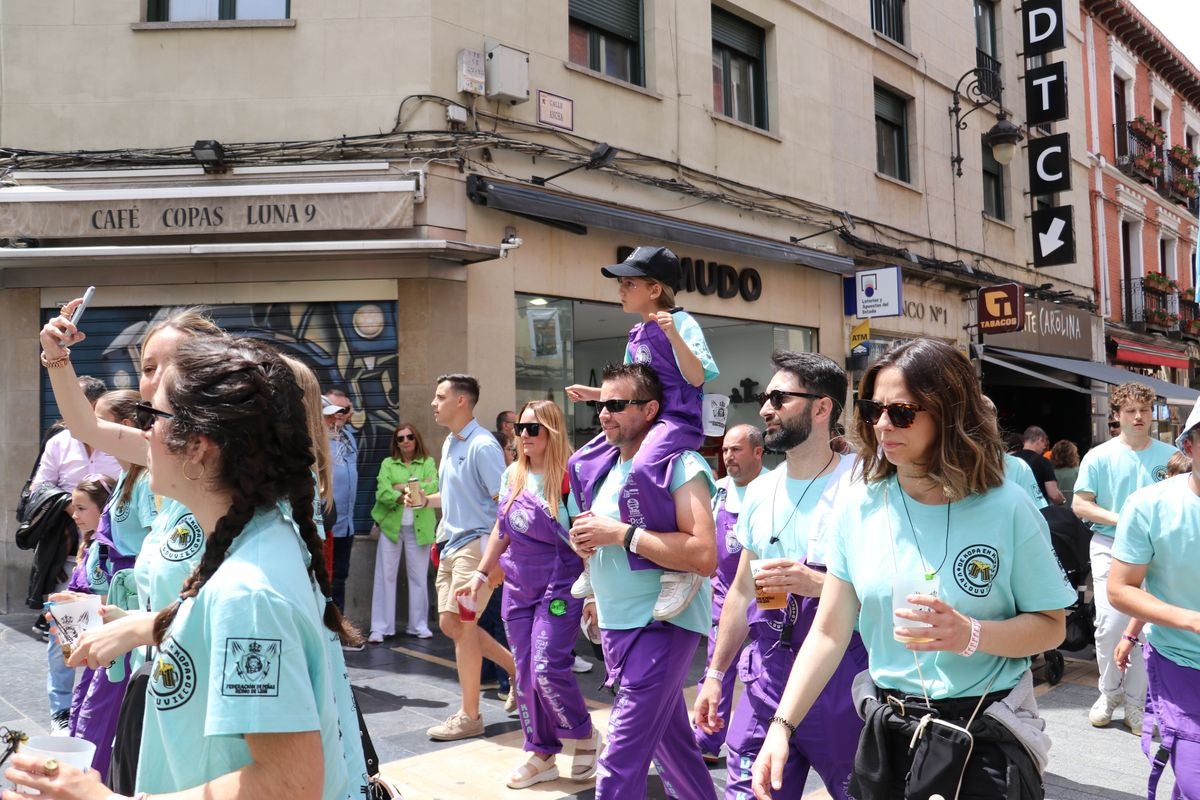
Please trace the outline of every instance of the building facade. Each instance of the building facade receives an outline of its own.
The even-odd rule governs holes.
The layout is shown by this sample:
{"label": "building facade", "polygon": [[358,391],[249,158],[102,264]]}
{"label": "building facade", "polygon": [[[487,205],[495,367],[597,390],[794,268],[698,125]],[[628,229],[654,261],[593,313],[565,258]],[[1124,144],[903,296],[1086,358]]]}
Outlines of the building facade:
{"label": "building facade", "polygon": [[[6,361],[5,484],[17,487],[53,408],[36,361],[35,331],[58,305],[93,284],[97,289],[78,363],[117,385],[135,385],[136,342],[147,324],[171,306],[206,304],[230,330],[272,339],[312,364],[323,381],[349,389],[364,446],[360,519],[369,511],[370,485],[392,426],[402,418],[440,442],[427,405],[438,373],[472,371],[483,383],[480,420],[539,396],[563,400],[564,385],[593,382],[605,363],[619,358],[630,323],[598,269],[640,244],[667,244],[683,258],[687,276],[680,303],[699,316],[723,373],[708,390],[732,397],[731,421],[756,420],[751,396],[770,380],[768,353],[775,347],[814,350],[845,361],[855,317],[853,275],[894,264],[902,268],[900,315],[871,320],[867,363],[892,342],[925,334],[941,338],[981,358],[981,377],[1013,427],[1099,415],[1088,378],[1066,371],[1052,385],[1020,359],[1064,335],[1076,360],[1104,359],[1103,329],[1093,313],[1093,239],[1086,234],[1090,165],[1081,146],[1064,163],[1069,185],[1048,198],[1031,196],[1025,146],[1050,132],[1086,139],[1084,91],[1070,91],[1064,120],[1030,132],[1008,166],[983,138],[1005,115],[1023,123],[1026,93],[1021,19],[996,3],[788,0],[534,0],[519,4],[453,0],[377,0],[348,4],[292,0],[18,0],[4,4],[0,46],[6,78],[0,109],[5,185],[0,190],[0,346]],[[979,288],[1006,281],[1027,291],[1036,335],[979,335],[973,305]],[[1031,213],[1046,205],[1075,208],[1075,259],[1036,270]],[[1078,7],[1067,3],[1062,47],[1036,64],[1061,64],[1070,86],[1084,87],[1084,38]],[[20,603],[26,561],[13,550],[10,512],[0,526],[8,607]],[[578,441],[595,431],[590,409],[567,408]],[[360,593],[351,605],[369,598],[367,565],[356,564]],[[1029,404],[1029,387],[1063,394]]]}

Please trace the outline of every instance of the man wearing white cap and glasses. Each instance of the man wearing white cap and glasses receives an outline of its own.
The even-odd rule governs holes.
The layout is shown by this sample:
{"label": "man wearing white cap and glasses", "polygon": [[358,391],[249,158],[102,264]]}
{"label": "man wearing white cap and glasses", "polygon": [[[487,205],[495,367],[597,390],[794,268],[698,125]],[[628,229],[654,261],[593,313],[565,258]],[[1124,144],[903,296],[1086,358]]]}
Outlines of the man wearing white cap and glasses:
{"label": "man wearing white cap and glasses", "polygon": [[[329,434],[332,469],[332,484],[336,516],[330,532],[333,545],[333,565],[331,579],[332,599],[339,609],[344,609],[345,582],[348,575],[354,532],[354,502],[357,490],[358,476],[357,468],[358,448],[355,438],[346,424],[352,415],[352,404],[347,394],[339,389],[329,389],[321,398],[323,415]],[[362,650],[361,645],[347,645],[346,649]]]}
{"label": "man wearing white cap and glasses", "polygon": [[[1113,547],[1107,594],[1114,608],[1148,623],[1144,656],[1148,685],[1147,707],[1161,733],[1161,744],[1155,745],[1151,738],[1154,726],[1148,718],[1142,733],[1143,749],[1152,760],[1148,796],[1153,797],[1160,775],[1169,761],[1176,778],[1175,796],[1200,798],[1200,457],[1200,403],[1199,399],[1175,444],[1193,461],[1192,470],[1134,492],[1122,508]],[[1135,652],[1132,659],[1140,661],[1142,654]],[[1128,629],[1123,634],[1135,640]]]}

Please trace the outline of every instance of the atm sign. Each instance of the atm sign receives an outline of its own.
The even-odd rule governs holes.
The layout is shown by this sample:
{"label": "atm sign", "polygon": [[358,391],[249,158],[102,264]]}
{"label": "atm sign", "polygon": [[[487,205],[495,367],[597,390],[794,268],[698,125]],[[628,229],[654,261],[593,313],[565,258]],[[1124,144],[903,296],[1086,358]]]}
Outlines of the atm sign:
{"label": "atm sign", "polygon": [[1025,317],[1024,293],[1020,285],[1012,283],[980,288],[977,305],[979,326],[982,333],[995,334],[1021,331],[1024,327]]}

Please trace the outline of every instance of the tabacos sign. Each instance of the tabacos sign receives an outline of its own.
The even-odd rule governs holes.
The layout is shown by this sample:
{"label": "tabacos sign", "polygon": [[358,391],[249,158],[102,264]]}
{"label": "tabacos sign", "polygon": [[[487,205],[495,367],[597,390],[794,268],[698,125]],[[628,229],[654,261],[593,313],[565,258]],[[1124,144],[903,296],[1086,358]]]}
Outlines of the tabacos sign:
{"label": "tabacos sign", "polygon": [[[753,302],[760,298],[762,291],[762,277],[756,269],[745,267],[739,269],[727,264],[686,257],[679,257],[683,277],[678,291],[687,292],[696,292],[705,296],[715,295],[722,299],[732,299],[739,296],[747,302]],[[621,245],[617,250],[617,263],[622,262],[635,248]]]}

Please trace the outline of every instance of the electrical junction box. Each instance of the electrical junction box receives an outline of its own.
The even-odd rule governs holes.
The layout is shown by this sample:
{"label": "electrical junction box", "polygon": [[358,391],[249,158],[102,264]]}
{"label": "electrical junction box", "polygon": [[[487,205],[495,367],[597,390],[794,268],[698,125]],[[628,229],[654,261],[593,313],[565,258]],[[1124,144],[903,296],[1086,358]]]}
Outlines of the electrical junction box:
{"label": "electrical junction box", "polygon": [[457,92],[481,95],[485,94],[485,84],[486,76],[484,64],[484,54],[478,50],[463,49],[458,52],[457,59]]}
{"label": "electrical junction box", "polygon": [[513,104],[526,102],[530,99],[529,84],[529,54],[489,40],[485,42],[486,97],[490,100],[507,101]]}

